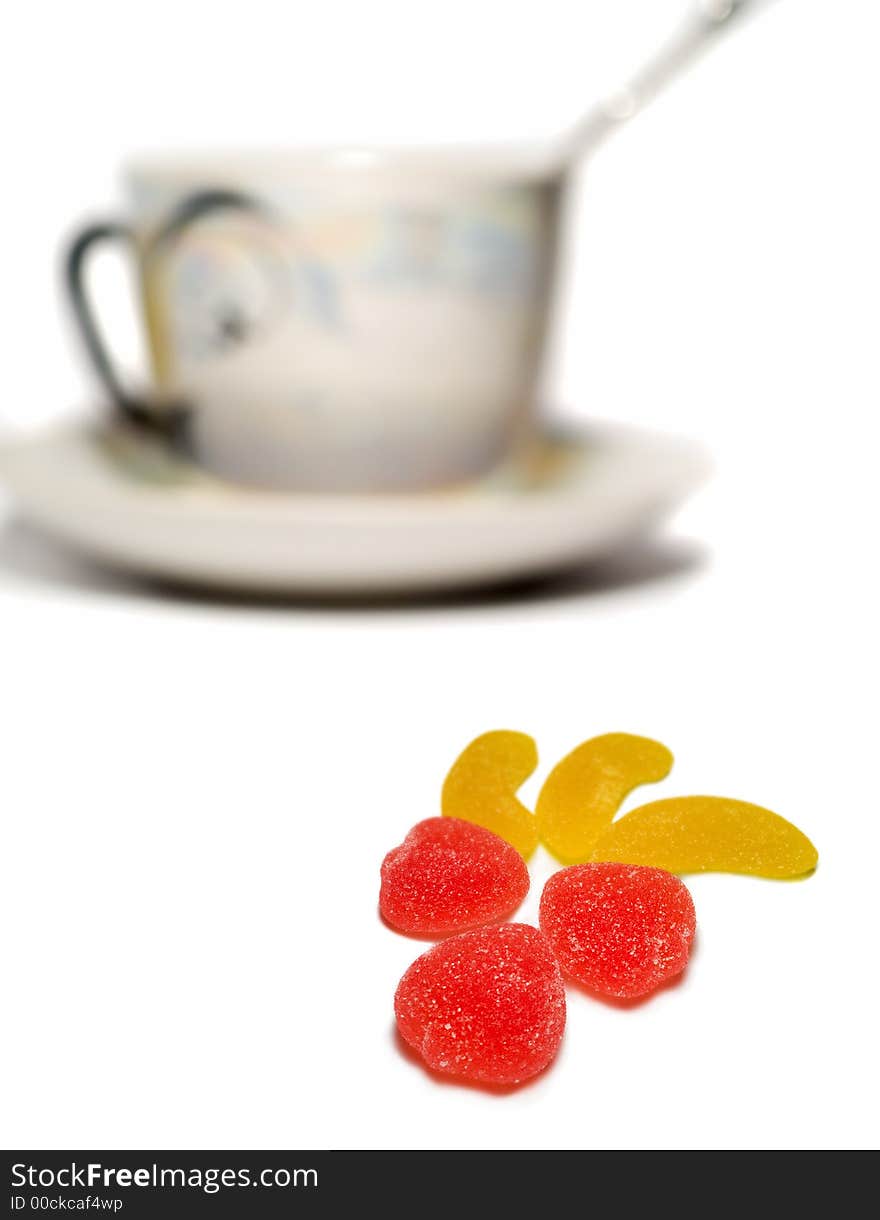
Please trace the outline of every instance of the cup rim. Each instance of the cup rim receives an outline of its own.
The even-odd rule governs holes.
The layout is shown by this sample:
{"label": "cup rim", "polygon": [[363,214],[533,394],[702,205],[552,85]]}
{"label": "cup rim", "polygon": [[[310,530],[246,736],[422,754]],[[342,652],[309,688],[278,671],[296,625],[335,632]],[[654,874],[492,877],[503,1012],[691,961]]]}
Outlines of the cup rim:
{"label": "cup rim", "polygon": [[150,182],[173,186],[220,179],[279,181],[299,177],[349,177],[360,180],[402,178],[468,182],[509,180],[548,181],[561,176],[567,167],[563,155],[550,141],[543,143],[441,144],[420,146],[363,144],[307,145],[289,148],[211,149],[137,153],[123,164],[123,177],[128,182]]}

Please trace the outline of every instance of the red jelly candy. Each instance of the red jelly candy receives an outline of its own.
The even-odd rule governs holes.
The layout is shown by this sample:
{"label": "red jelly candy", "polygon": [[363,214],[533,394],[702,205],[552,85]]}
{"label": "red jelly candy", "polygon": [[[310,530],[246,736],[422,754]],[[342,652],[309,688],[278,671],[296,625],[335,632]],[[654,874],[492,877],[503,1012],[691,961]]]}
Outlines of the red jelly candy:
{"label": "red jelly candy", "polygon": [[529,875],[521,855],[503,839],[478,825],[455,818],[435,817],[416,824],[401,845],[388,853],[381,867],[380,911],[387,922],[400,931],[425,936],[439,936],[483,925],[506,917],[519,906],[529,889]]}
{"label": "red jelly candy", "polygon": [[679,878],[661,869],[615,863],[588,863],[559,870],[548,881],[541,896],[539,922],[566,974],[593,990],[613,997],[632,998],[646,994],[685,969],[696,924],[692,896]]}
{"label": "red jelly candy", "polygon": [[461,934],[440,943],[417,959],[400,980],[395,997],[395,1012],[400,1033],[432,1069],[472,1081],[504,1085],[520,1083],[546,1068],[557,1052],[565,1026],[565,994],[559,968],[547,939],[535,928],[522,924],[504,924]]}

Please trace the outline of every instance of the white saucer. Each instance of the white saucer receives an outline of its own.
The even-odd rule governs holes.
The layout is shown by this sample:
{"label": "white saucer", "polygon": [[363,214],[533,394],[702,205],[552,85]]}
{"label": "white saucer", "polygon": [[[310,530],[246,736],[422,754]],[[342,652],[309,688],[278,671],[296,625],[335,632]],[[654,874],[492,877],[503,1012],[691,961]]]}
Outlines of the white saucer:
{"label": "white saucer", "polygon": [[221,482],[157,442],[120,426],[82,425],[0,445],[0,483],[10,492],[19,514],[92,557],[127,571],[178,583],[242,591],[339,595],[409,593],[488,584],[542,574],[603,556],[656,523],[702,480],[708,469],[705,455],[691,442],[596,423],[581,431],[547,432],[530,457],[468,487],[414,495],[355,496],[266,493]]}

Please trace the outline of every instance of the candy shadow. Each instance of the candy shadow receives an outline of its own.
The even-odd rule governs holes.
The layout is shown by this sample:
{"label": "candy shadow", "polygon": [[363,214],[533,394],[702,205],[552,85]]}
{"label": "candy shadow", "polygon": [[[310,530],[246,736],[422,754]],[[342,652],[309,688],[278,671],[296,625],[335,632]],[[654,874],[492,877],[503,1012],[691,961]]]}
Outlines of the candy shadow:
{"label": "candy shadow", "polygon": [[386,929],[398,936],[428,946],[450,939],[455,936],[489,927],[497,927],[512,921],[521,904],[506,914],[487,921],[483,921],[445,933],[428,932],[423,933],[403,931],[388,921],[377,906],[376,911],[379,921]]}
{"label": "candy shadow", "polygon": [[685,969],[644,995],[631,998],[623,998],[604,995],[593,990],[563,973],[563,979],[567,990],[583,995],[590,1000],[621,1011],[634,1010],[639,1009],[650,1003],[663,993],[674,991],[683,986],[692,963],[698,954],[698,938],[696,934],[690,948],[688,963]]}
{"label": "candy shadow", "polygon": [[478,1082],[440,1072],[428,1066],[418,1052],[405,1041],[395,1023],[391,1023],[391,1041],[402,1058],[419,1069],[435,1083],[441,1086],[468,1090],[490,1096],[504,1097],[514,1093],[523,1092],[539,1082],[555,1065],[559,1052],[547,1068],[526,1080],[516,1084],[503,1085]]}

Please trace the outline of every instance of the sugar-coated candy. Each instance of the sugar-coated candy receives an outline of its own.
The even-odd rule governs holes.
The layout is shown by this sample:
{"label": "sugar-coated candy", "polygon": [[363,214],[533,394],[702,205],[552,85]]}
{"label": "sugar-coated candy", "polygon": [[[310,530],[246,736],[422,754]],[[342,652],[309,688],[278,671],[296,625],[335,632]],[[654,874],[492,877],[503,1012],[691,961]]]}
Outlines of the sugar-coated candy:
{"label": "sugar-coated candy", "polygon": [[765,808],[739,800],[708,796],[690,796],[664,799],[641,806],[621,818],[595,843],[591,859],[651,865],[678,873],[723,872],[746,874],[785,880],[806,875],[815,870],[819,855],[811,842],[796,826]]}
{"label": "sugar-coated candy", "polygon": [[689,890],[676,876],[661,869],[614,863],[588,863],[562,869],[549,878],[541,897],[539,923],[555,952],[564,973],[595,992],[618,998],[634,998],[646,994],[685,969],[696,925],[694,906]]}
{"label": "sugar-coated candy", "polygon": [[505,918],[519,906],[529,889],[529,873],[521,856],[507,841],[480,826],[459,819],[436,817],[419,822],[409,833],[401,845],[388,852],[381,866],[380,912],[389,924],[401,931],[424,936],[439,936],[468,929]]}
{"label": "sugar-coated candy", "polygon": [[518,732],[503,730],[484,734],[472,741],[459,756],[446,777],[442,790],[441,807],[444,816],[459,818],[482,826],[507,840],[526,858],[534,851],[538,841],[537,824],[533,813],[516,798],[516,791],[535,770],[538,760],[536,744],[530,736]]}
{"label": "sugar-coated candy", "polygon": [[559,967],[546,937],[536,928],[522,924],[504,924],[469,932],[447,939],[420,956],[401,978],[395,997],[395,1011],[399,1032],[433,1070],[485,1084],[511,1085],[521,1083],[546,1068],[557,1052],[565,1026],[565,994]]}
{"label": "sugar-coated candy", "polygon": [[624,733],[610,733],[585,741],[561,760],[550,773],[539,794],[535,810],[540,838],[551,853],[563,863],[570,864],[588,860],[596,841],[611,823],[624,798],[636,787],[661,780],[669,773],[674,758],[664,745],[651,739]]}

